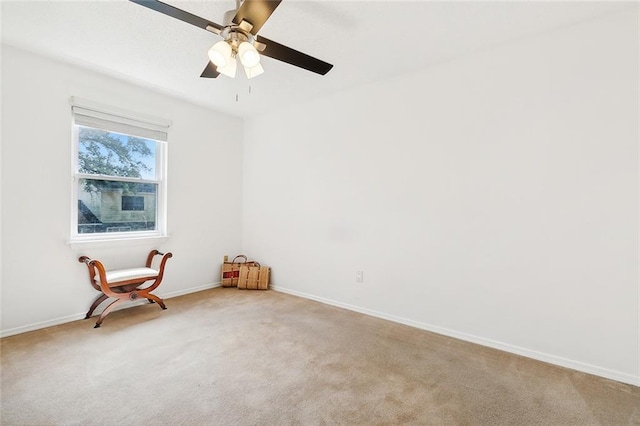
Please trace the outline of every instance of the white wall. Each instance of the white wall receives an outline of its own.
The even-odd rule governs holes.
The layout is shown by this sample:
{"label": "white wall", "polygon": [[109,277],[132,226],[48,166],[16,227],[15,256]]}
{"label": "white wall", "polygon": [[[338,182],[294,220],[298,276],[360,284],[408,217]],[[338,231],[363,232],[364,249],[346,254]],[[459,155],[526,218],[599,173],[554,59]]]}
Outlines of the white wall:
{"label": "white wall", "polygon": [[[2,237],[3,268],[2,273],[2,334],[6,335],[82,317],[97,294],[89,284],[87,269],[76,260],[82,254],[103,260],[108,267],[142,266],[151,248],[174,252],[168,263],[164,281],[155,293],[171,296],[210,286],[219,281],[219,265],[223,255],[239,252],[241,240],[242,121],[120,80],[3,45],[2,52]],[[69,99],[73,95],[114,107],[173,120],[168,145],[168,231],[171,237],[163,242],[146,241],[137,243],[96,245],[74,249],[67,244],[70,234],[71,180],[71,117]]]}
{"label": "white wall", "polygon": [[[638,229],[638,13],[632,9],[483,52],[429,69],[415,72],[246,121],[244,132],[244,167],[243,250],[272,268],[275,288],[630,383],[639,384]],[[364,283],[355,283],[356,270],[364,270]]]}

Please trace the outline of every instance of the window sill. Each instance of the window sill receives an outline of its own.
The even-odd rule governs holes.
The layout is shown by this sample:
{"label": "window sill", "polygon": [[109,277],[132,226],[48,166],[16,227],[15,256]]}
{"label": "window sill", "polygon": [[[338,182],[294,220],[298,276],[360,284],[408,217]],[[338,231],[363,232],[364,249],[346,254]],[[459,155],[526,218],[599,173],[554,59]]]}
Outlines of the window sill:
{"label": "window sill", "polygon": [[125,247],[155,244],[157,245],[165,242],[170,238],[169,234],[164,236],[153,236],[127,237],[110,238],[90,239],[72,239],[66,242],[72,250],[75,250],[97,248],[104,248]]}

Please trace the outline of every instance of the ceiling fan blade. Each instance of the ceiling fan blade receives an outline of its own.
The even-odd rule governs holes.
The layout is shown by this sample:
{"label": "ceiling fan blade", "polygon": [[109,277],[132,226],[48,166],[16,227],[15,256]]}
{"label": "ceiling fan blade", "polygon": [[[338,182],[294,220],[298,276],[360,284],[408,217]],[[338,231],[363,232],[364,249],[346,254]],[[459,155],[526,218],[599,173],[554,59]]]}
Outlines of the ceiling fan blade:
{"label": "ceiling fan blade", "polygon": [[264,37],[260,37],[260,42],[267,46],[260,52],[262,55],[273,58],[310,71],[323,75],[329,72],[333,67],[333,65],[278,43],[270,40]]}
{"label": "ceiling fan blade", "polygon": [[202,73],[200,77],[203,78],[217,78],[220,74],[217,70],[217,66],[211,62],[208,62],[207,65]]}
{"label": "ceiling fan blade", "polygon": [[249,23],[253,26],[250,31],[253,35],[257,34],[260,29],[278,6],[282,0],[244,0],[233,19],[234,23],[239,25],[243,20]]}
{"label": "ceiling fan blade", "polygon": [[155,0],[130,0],[130,1],[153,10],[182,21],[206,30],[218,33],[224,28],[220,25],[165,3]]}

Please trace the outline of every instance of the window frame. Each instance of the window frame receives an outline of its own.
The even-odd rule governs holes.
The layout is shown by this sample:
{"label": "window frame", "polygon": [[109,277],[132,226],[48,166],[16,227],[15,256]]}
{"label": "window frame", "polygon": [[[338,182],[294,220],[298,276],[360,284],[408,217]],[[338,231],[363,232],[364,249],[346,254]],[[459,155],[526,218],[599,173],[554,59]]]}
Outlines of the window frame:
{"label": "window frame", "polygon": [[[155,159],[156,179],[147,179],[95,174],[83,173],[79,172],[79,127],[84,127],[101,129],[110,132],[128,135],[122,131],[91,126],[86,124],[78,124],[72,108],[71,121],[72,133],[71,166],[72,184],[71,199],[71,223],[70,244],[86,242],[91,242],[146,239],[167,237],[167,171],[168,163],[167,158],[168,142],[150,137],[138,136],[156,142],[156,155]],[[78,233],[78,215],[79,179],[95,179],[119,182],[128,182],[140,184],[147,183],[157,185],[156,198],[156,229],[147,231],[122,231],[118,232]],[[136,120],[141,115],[109,107],[102,106],[72,97],[71,102],[72,106],[88,107],[101,113],[112,114],[116,112],[117,116],[132,121]],[[170,121],[159,119],[154,120],[165,124],[167,129],[171,125]]]}

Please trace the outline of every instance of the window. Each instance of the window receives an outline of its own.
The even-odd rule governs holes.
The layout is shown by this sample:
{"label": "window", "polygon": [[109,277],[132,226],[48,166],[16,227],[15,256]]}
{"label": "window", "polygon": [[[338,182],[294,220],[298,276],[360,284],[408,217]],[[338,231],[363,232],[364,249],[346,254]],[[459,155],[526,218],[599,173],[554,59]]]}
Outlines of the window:
{"label": "window", "polygon": [[122,205],[121,209],[124,211],[144,211],[144,196],[134,196],[122,195]]}
{"label": "window", "polygon": [[166,235],[166,146],[168,122],[91,104],[72,97],[72,111],[74,120],[73,161],[73,204],[71,241],[150,237]]}

